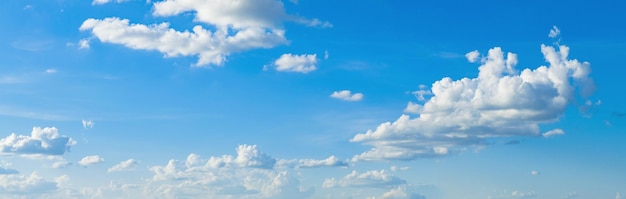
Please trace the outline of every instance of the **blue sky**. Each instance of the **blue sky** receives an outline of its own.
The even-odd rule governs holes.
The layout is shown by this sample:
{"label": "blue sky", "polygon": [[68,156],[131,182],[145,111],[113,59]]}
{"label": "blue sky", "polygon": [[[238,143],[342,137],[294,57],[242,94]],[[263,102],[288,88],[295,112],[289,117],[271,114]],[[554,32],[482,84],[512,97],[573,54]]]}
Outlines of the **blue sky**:
{"label": "blue sky", "polygon": [[626,193],[625,116],[622,57],[626,57],[626,3],[615,1],[431,2],[296,0],[172,0],[154,1],[134,0],[52,1],[8,0],[0,8],[0,80],[0,197],[5,198],[436,198],[602,198],[617,199]]}

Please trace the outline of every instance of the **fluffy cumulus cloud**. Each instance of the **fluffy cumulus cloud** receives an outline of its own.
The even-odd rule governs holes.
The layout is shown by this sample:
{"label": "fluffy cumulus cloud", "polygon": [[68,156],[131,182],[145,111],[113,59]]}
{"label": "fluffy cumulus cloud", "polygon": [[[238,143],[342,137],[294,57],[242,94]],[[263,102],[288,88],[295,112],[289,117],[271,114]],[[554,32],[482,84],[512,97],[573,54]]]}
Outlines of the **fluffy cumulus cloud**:
{"label": "fluffy cumulus cloud", "polygon": [[[517,136],[541,136],[539,125],[557,121],[570,103],[592,94],[595,85],[589,76],[591,71],[589,63],[568,58],[569,50],[568,46],[559,46],[557,50],[551,46],[541,45],[541,50],[548,65],[530,69],[516,70],[517,54],[505,53],[498,47],[490,49],[487,55],[482,60],[477,77],[454,80],[447,77],[433,83],[430,89],[432,96],[422,104],[410,104],[409,112],[417,112],[417,116],[402,115],[396,121],[382,123],[375,129],[354,136],[350,141],[373,146],[370,150],[355,156],[353,160],[375,160],[388,159],[409,160],[422,157],[433,157],[449,155],[473,148],[485,147],[489,139]],[[546,135],[559,134],[559,129]]]}
{"label": "fluffy cumulus cloud", "polygon": [[318,60],[316,54],[308,54],[298,55],[288,54],[284,54],[274,62],[275,69],[278,71],[287,72],[292,72],[307,73],[313,71],[317,69],[316,65]]}
{"label": "fluffy cumulus cloud", "polygon": [[138,165],[139,163],[140,162],[134,159],[128,159],[128,160],[120,162],[119,164],[115,165],[107,170],[108,173],[114,172],[127,171],[132,169]]}
{"label": "fluffy cumulus cloud", "polygon": [[[34,172],[29,175],[0,175],[0,196],[5,194],[14,195],[28,195],[45,193],[50,192],[57,190],[57,182],[45,180],[36,173]],[[30,198],[29,196],[24,198]]]}
{"label": "fluffy cumulus cloud", "polygon": [[361,93],[353,93],[349,90],[342,90],[340,91],[334,91],[330,96],[330,97],[346,101],[359,101],[363,99],[364,95]]}
{"label": "fluffy cumulus cloud", "polygon": [[266,48],[271,48],[275,46],[288,43],[284,34],[283,23],[289,21],[304,24],[308,26],[330,27],[331,25],[318,19],[308,19],[287,14],[282,1],[278,0],[242,0],[234,3],[230,0],[197,1],[187,0],[167,0],[154,3],[152,16],[161,17],[170,17],[190,12],[195,14],[195,22],[203,23],[214,27],[215,31],[208,30],[199,25],[193,27],[192,31],[179,31],[171,28],[169,23],[147,25],[143,24],[133,24],[128,20],[115,17],[100,19],[86,19],[79,29],[83,31],[89,31],[102,42],[124,45],[128,48],[146,50],[155,50],[163,53],[166,57],[189,56],[198,56],[199,59],[195,66],[222,65],[228,55],[235,53],[253,49]]}
{"label": "fluffy cumulus cloud", "polygon": [[97,155],[92,155],[94,156],[86,156],[81,159],[78,163],[79,165],[84,166],[88,166],[96,164],[103,162],[104,162],[104,159],[101,157]]}
{"label": "fluffy cumulus cloud", "polygon": [[195,154],[190,154],[184,162],[171,160],[164,166],[154,166],[150,168],[154,175],[148,182],[148,193],[161,197],[170,197],[174,198],[181,195],[192,197],[225,198],[305,198],[313,194],[313,189],[305,187],[300,185],[301,178],[296,173],[289,169],[276,166],[277,160],[258,150],[255,145],[240,145],[237,149],[237,156],[225,155],[204,159]]}
{"label": "fluffy cumulus cloud", "polygon": [[17,135],[13,133],[7,137],[0,139],[0,153],[8,154],[31,155],[62,155],[70,149],[70,147],[76,143],[75,141],[68,137],[63,135],[59,135],[58,130],[54,127],[45,127],[47,128],[34,127],[30,136],[22,135]]}
{"label": "fluffy cumulus cloud", "polygon": [[329,188],[334,187],[372,187],[379,188],[390,187],[394,187],[399,185],[406,184],[406,181],[393,175],[385,170],[372,170],[361,173],[356,172],[358,171],[353,171],[349,174],[340,179],[330,178],[326,179],[323,184],[323,187]]}
{"label": "fluffy cumulus cloud", "polygon": [[421,195],[415,193],[411,193],[407,191],[407,189],[406,185],[401,185],[396,188],[389,190],[391,191],[385,192],[382,196],[382,198],[387,199],[425,199],[425,197]]}

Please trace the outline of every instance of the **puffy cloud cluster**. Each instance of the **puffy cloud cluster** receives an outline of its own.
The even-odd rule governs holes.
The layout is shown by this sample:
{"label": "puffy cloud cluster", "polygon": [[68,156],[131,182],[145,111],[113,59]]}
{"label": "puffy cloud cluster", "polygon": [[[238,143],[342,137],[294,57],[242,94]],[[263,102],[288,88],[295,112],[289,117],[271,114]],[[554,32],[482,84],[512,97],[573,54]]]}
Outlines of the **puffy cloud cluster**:
{"label": "puffy cloud cluster", "polygon": [[[594,84],[589,75],[591,71],[589,63],[568,59],[569,50],[568,46],[559,46],[558,50],[553,47],[542,45],[541,51],[549,65],[531,69],[516,70],[517,55],[512,53],[505,54],[499,47],[490,49],[486,57],[482,57],[478,77],[453,80],[447,77],[433,83],[431,89],[432,96],[422,104],[410,103],[405,111],[418,113],[413,119],[408,115],[402,115],[395,121],[381,124],[375,129],[354,136],[350,141],[373,146],[371,150],[355,156],[353,160],[372,160],[391,159],[408,160],[423,157],[434,157],[457,153],[470,148],[484,146],[489,138],[517,136],[540,136],[540,124],[554,122],[558,120],[570,102],[577,100],[577,93],[584,97],[593,92]],[[547,132],[544,136],[563,134],[561,128]],[[472,53],[467,59],[477,60],[479,56]]]}
{"label": "puffy cloud cluster", "polygon": [[339,91],[334,91],[330,96],[330,97],[346,101],[359,101],[363,99],[364,95],[361,93],[354,93],[354,94],[349,90],[343,90]]}
{"label": "puffy cloud cluster", "polygon": [[54,127],[45,127],[47,128],[34,127],[30,136],[12,134],[7,137],[0,139],[0,153],[9,154],[34,155],[62,155],[67,151],[77,142],[68,137],[63,135],[59,135],[58,130]]}
{"label": "puffy cloud cluster", "polygon": [[305,198],[313,194],[313,188],[300,185],[301,178],[292,168],[328,167],[341,166],[347,166],[347,163],[333,156],[323,160],[308,159],[278,160],[258,150],[257,145],[241,145],[236,148],[237,156],[228,155],[214,156],[205,159],[195,154],[190,154],[185,161],[170,160],[165,166],[154,166],[149,169],[155,175],[148,181],[150,192],[162,197],[185,195],[190,196],[198,196],[214,198]]}
{"label": "puffy cloud cluster", "polygon": [[316,65],[318,60],[316,54],[308,54],[298,55],[288,54],[284,54],[274,62],[275,69],[278,71],[287,72],[292,72],[307,73],[313,71],[317,69]]}
{"label": "puffy cloud cluster", "polygon": [[335,187],[374,187],[378,188],[387,187],[394,187],[399,185],[406,184],[406,181],[393,175],[385,170],[373,170],[362,173],[358,173],[357,171],[353,171],[349,174],[340,179],[330,178],[325,180],[322,186],[328,188]]}
{"label": "puffy cloud cluster", "polygon": [[282,25],[286,20],[311,26],[330,27],[331,25],[318,19],[308,19],[286,14],[282,0],[243,0],[235,2],[228,0],[197,1],[189,0],[166,0],[153,3],[153,15],[159,17],[169,17],[191,12],[195,14],[195,21],[213,26],[215,31],[208,30],[199,25],[193,27],[192,31],[178,31],[171,28],[169,23],[153,24],[155,25],[131,24],[128,20],[115,17],[100,19],[86,19],[79,29],[83,31],[89,31],[102,42],[120,44],[132,49],[155,50],[164,53],[166,57],[187,56],[199,56],[196,66],[222,65],[228,55],[252,49],[265,48],[271,48],[278,45],[287,43]]}
{"label": "puffy cloud cluster", "polygon": [[0,195],[5,194],[33,194],[44,193],[53,191],[57,190],[57,182],[45,180],[34,172],[29,175],[0,175]]}

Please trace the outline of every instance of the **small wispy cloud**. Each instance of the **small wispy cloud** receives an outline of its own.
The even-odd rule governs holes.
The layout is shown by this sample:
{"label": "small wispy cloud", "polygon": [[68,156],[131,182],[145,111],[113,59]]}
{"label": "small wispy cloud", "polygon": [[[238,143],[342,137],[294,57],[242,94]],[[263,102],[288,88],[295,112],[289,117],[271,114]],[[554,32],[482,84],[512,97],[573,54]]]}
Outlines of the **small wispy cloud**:
{"label": "small wispy cloud", "polygon": [[330,96],[330,97],[346,101],[359,101],[363,99],[364,95],[361,93],[354,93],[354,94],[349,90],[343,90],[339,91],[334,91]]}
{"label": "small wispy cloud", "polygon": [[104,162],[104,159],[101,157],[97,155],[92,155],[94,156],[87,156],[81,159],[78,163],[80,165],[85,167],[96,164],[103,162]]}
{"label": "small wispy cloud", "polygon": [[83,118],[82,123],[83,128],[87,129],[89,128],[93,128],[95,124],[96,123],[90,120],[84,120]]}

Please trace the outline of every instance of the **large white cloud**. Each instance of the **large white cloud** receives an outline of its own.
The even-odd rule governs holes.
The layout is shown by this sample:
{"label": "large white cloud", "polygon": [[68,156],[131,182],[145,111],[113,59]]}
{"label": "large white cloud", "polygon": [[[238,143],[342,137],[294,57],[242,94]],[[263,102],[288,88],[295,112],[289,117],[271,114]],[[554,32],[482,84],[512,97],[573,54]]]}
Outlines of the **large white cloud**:
{"label": "large white cloud", "polygon": [[62,155],[67,151],[69,151],[70,147],[76,143],[75,141],[68,137],[63,135],[59,135],[58,130],[54,127],[45,127],[47,128],[34,127],[30,136],[12,134],[5,138],[0,139],[0,153],[9,154],[39,155]]}
{"label": "large white cloud", "polygon": [[222,65],[228,55],[252,49],[265,48],[271,48],[277,45],[288,43],[284,35],[285,31],[281,25],[288,20],[312,26],[330,26],[329,22],[323,22],[317,19],[307,19],[286,14],[282,0],[242,0],[238,1],[222,0],[197,1],[193,0],[166,0],[154,3],[153,16],[168,17],[190,12],[195,13],[195,21],[209,25],[214,27],[215,31],[208,30],[199,25],[193,27],[192,31],[178,31],[171,28],[169,23],[165,23],[149,25],[139,24],[131,24],[128,20],[115,17],[100,19],[86,19],[79,29],[83,31],[89,31],[102,42],[120,44],[132,49],[155,50],[164,53],[166,57],[187,56],[199,56],[196,66]]}
{"label": "large white cloud", "polygon": [[338,158],[334,156],[330,156],[330,157],[321,160],[313,159],[301,159],[283,160],[279,160],[276,164],[282,167],[295,168],[307,168],[330,167],[348,167],[349,163],[346,161],[341,160]]}
{"label": "large white cloud", "polygon": [[[381,124],[375,129],[354,136],[350,141],[372,145],[372,149],[354,157],[353,160],[370,160],[393,159],[409,160],[421,157],[429,157],[442,156],[485,145],[488,139],[493,138],[515,136],[540,136],[540,124],[554,122],[558,120],[570,102],[577,100],[577,90],[583,97],[593,93],[594,84],[589,75],[591,71],[589,63],[568,59],[569,50],[568,46],[559,46],[558,52],[554,47],[542,45],[541,51],[549,65],[518,71],[514,68],[517,63],[517,55],[512,53],[505,54],[499,47],[490,49],[486,57],[482,58],[477,77],[454,80],[447,77],[433,83],[431,88],[432,96],[422,105],[409,103],[408,112],[418,112],[417,116],[413,118],[407,115],[403,115],[395,121]],[[554,130],[552,134],[561,130]]]}
{"label": "large white cloud", "polygon": [[191,32],[187,31],[180,32],[168,27],[170,23],[163,23],[154,25],[132,24],[127,19],[113,18],[97,19],[88,19],[81,25],[80,30],[86,31],[91,30],[94,35],[103,42],[120,44],[132,49],[155,50],[164,53],[166,57],[199,55],[199,59],[196,65],[201,66],[211,64],[220,65],[226,60],[226,56],[232,53],[258,48],[270,48],[287,42],[284,36],[284,31],[278,30],[268,32],[261,28],[250,28],[238,31],[234,35],[230,35],[227,29],[220,29],[216,32],[212,32],[203,28],[199,25],[194,27]]}
{"label": "large white cloud", "polygon": [[406,181],[393,175],[385,170],[373,170],[362,173],[358,173],[357,171],[353,171],[349,174],[340,179],[330,178],[326,179],[323,184],[323,187],[329,188],[334,187],[368,187],[381,188],[394,187],[399,185],[406,184]]}

